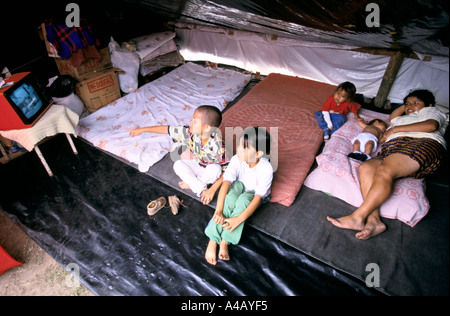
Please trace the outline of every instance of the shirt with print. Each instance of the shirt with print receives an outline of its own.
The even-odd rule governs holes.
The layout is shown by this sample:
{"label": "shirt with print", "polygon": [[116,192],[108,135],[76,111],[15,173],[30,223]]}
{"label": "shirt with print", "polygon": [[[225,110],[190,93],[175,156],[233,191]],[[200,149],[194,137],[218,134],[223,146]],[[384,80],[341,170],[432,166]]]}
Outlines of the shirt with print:
{"label": "shirt with print", "polygon": [[176,142],[189,148],[193,155],[195,160],[202,166],[205,167],[210,164],[220,164],[224,171],[229,162],[226,155],[224,143],[220,133],[212,132],[210,138],[206,144],[202,146],[202,140],[200,135],[191,133],[189,126],[169,126],[168,131],[174,142]]}
{"label": "shirt with print", "polygon": [[322,106],[321,111],[327,111],[331,113],[337,113],[341,114],[346,115],[350,112],[354,112],[355,116],[361,107],[360,103],[355,102],[344,102],[342,103],[338,106],[335,100],[333,95],[326,100]]}

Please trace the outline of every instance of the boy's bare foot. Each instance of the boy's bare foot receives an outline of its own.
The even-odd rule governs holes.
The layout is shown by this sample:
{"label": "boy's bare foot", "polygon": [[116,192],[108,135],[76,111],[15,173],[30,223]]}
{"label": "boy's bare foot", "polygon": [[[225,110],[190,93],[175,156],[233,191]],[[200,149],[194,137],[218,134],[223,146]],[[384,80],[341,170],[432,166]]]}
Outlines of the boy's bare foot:
{"label": "boy's bare foot", "polygon": [[361,240],[366,240],[379,234],[385,231],[386,229],[386,225],[379,220],[377,219],[373,219],[369,217],[362,231],[355,234],[355,237]]}
{"label": "boy's bare foot", "polygon": [[210,240],[206,250],[205,257],[208,263],[212,265],[216,265],[217,263],[217,258],[216,254],[217,248],[217,243],[211,240]]}
{"label": "boy's bare foot", "polygon": [[186,189],[186,190],[190,189],[190,186],[186,183],[182,181],[178,183],[180,184],[179,185],[181,189]]}
{"label": "boy's bare foot", "polygon": [[335,219],[328,216],[327,215],[327,220],[331,222],[334,225],[340,228],[347,229],[355,230],[359,230],[360,231],[364,229],[365,224],[363,219],[356,218],[352,213],[351,215]]}
{"label": "boy's bare foot", "polygon": [[222,240],[220,244],[219,254],[219,258],[220,260],[224,260],[226,261],[230,260],[228,245],[228,243],[226,241]]}

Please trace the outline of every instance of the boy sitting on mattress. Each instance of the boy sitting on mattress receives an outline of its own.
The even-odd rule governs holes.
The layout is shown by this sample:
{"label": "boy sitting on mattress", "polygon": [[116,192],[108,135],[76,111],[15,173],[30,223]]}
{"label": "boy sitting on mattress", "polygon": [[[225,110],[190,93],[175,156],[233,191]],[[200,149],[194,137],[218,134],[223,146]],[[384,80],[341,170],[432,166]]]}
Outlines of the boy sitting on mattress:
{"label": "boy sitting on mattress", "polygon": [[[194,114],[189,126],[153,126],[134,129],[127,129],[132,137],[139,135],[144,132],[164,134],[169,134],[174,141],[186,146],[190,149],[191,159],[183,159],[179,160],[174,163],[174,171],[182,180],[178,185],[183,189],[190,189],[201,198],[202,203],[209,204],[222,183],[222,173],[228,163],[225,151],[225,146],[220,133],[217,129],[221,123],[222,117],[220,110],[214,106],[202,105],[195,110]],[[212,186],[208,189],[207,187],[210,183]]]}

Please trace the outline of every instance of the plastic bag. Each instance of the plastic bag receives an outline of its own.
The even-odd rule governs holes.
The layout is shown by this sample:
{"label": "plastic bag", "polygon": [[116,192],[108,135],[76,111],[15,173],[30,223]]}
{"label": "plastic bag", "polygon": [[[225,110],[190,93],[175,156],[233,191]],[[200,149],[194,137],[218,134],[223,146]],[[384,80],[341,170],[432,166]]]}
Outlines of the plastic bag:
{"label": "plastic bag", "polygon": [[63,105],[67,107],[80,116],[82,116],[82,114],[85,110],[84,102],[74,93],[72,93],[66,97],[60,98],[53,97],[54,103],[59,105]]}
{"label": "plastic bag", "polygon": [[140,58],[138,54],[125,49],[121,49],[118,43],[117,44],[111,36],[111,40],[109,44],[109,49],[113,66],[113,67],[118,68],[126,72],[118,75],[120,88],[122,92],[126,93],[130,93],[138,88],[138,76],[140,64]]}
{"label": "plastic bag", "polygon": [[55,104],[62,105],[66,106],[78,115],[81,116],[85,109],[84,103],[74,92],[74,87],[77,81],[70,76],[66,75],[63,75],[56,78],[50,78],[51,83],[48,89],[48,92],[53,99]]}

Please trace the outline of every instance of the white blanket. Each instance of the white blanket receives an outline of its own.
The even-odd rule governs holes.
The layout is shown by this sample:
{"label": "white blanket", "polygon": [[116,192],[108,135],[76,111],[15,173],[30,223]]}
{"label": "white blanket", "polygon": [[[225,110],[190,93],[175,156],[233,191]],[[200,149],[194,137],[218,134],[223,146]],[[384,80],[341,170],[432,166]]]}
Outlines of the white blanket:
{"label": "white blanket", "polygon": [[212,105],[218,107],[221,111],[231,101],[237,97],[250,79],[250,74],[246,75],[235,71],[224,69],[215,69],[191,63],[186,63],[168,74],[143,86],[135,91],[117,100],[80,120],[77,130],[78,136],[83,138],[102,149],[138,165],[138,169],[142,172],[146,172],[154,164],[176,147],[168,135],[164,135],[144,133],[136,137],[130,137],[127,128],[134,128],[158,125],[188,125],[196,108],[201,105]]}

